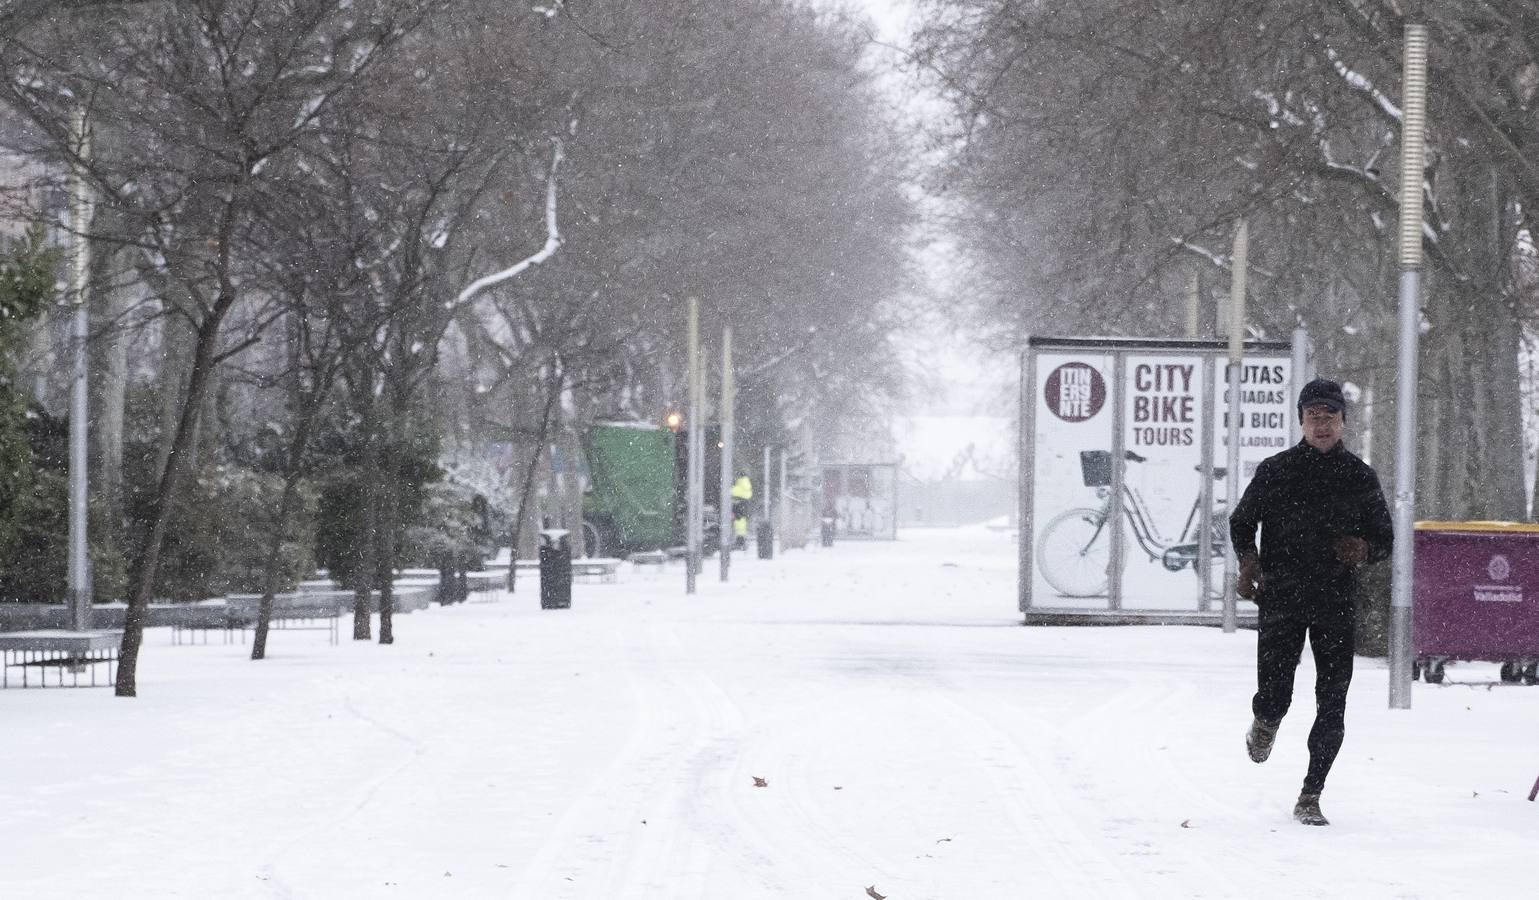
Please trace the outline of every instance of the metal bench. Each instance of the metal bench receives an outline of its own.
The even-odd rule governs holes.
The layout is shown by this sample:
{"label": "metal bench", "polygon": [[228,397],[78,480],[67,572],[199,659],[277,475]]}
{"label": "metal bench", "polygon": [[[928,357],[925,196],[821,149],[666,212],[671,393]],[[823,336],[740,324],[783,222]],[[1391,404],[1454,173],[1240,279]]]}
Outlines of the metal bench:
{"label": "metal bench", "polygon": [[[10,688],[13,668],[19,671],[22,688],[48,686],[50,670],[56,674],[55,687],[83,687],[106,686],[114,683],[114,673],[122,637],[121,632],[107,631],[78,632],[59,630],[28,631],[0,633],[0,688]],[[106,664],[106,678],[98,683],[96,666]],[[88,675],[88,682],[82,685],[82,672]],[[31,676],[35,672],[37,676],[35,685]],[[66,674],[71,677],[66,685]]]}
{"label": "metal bench", "polygon": [[[270,628],[277,630],[326,630],[332,645],[338,644],[342,609],[341,598],[351,598],[350,592],[330,592],[288,593],[274,595]],[[231,629],[241,629],[244,641],[244,629],[256,625],[262,596],[255,594],[232,594],[227,599],[227,620]]]}
{"label": "metal bench", "polygon": [[[573,578],[585,580],[594,579],[602,583],[609,583],[617,581],[618,571],[623,560],[615,558],[595,558],[572,559],[571,566]],[[516,571],[520,573],[538,574],[540,569],[539,560],[521,560],[516,561]]]}
{"label": "metal bench", "polygon": [[487,570],[466,573],[466,586],[470,596],[469,602],[495,602],[501,599],[507,586],[507,573],[505,568],[492,568]]}
{"label": "metal bench", "polygon": [[584,558],[571,561],[572,574],[574,579],[596,579],[601,583],[612,583],[617,581],[618,570],[623,560],[612,558]]}
{"label": "metal bench", "polygon": [[220,632],[225,644],[233,643],[236,631],[230,621],[227,600],[220,599],[194,603],[178,603],[150,604],[149,623],[156,625],[170,625],[172,645],[197,644],[201,635],[203,644],[209,643],[209,634],[216,631]]}

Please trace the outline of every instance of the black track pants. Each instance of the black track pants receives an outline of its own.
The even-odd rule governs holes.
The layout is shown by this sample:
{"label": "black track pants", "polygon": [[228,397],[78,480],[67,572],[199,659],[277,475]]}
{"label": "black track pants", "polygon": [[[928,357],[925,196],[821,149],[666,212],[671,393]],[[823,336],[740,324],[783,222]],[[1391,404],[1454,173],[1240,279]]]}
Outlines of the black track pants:
{"label": "black track pants", "polygon": [[1295,672],[1307,633],[1316,665],[1316,718],[1308,738],[1310,760],[1303,791],[1320,792],[1343,741],[1346,699],[1353,672],[1354,612],[1351,602],[1329,602],[1302,610],[1260,608],[1257,663],[1258,689],[1253,699],[1253,715],[1271,723],[1281,721],[1291,705]]}

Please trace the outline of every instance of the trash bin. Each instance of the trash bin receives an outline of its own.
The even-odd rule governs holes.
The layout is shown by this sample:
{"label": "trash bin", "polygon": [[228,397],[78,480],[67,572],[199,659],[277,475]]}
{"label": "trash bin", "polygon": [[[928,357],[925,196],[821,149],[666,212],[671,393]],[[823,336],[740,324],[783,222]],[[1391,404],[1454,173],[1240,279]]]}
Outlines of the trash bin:
{"label": "trash bin", "polygon": [[542,609],[570,609],[572,580],[571,549],[568,530],[560,529],[541,530],[541,541],[539,549],[540,581],[540,601]]}
{"label": "trash bin", "polygon": [[834,545],[835,529],[835,519],[831,517],[823,517],[821,520],[821,546],[826,547],[830,547]]}
{"label": "trash bin", "polygon": [[759,522],[757,529],[757,557],[762,560],[771,560],[774,556],[774,549],[773,526],[769,521]]}
{"label": "trash bin", "polygon": [[1416,522],[1414,539],[1413,642],[1417,673],[1433,684],[1443,681],[1445,662],[1456,660],[1501,662],[1502,681],[1539,684],[1539,525],[1503,522]]}

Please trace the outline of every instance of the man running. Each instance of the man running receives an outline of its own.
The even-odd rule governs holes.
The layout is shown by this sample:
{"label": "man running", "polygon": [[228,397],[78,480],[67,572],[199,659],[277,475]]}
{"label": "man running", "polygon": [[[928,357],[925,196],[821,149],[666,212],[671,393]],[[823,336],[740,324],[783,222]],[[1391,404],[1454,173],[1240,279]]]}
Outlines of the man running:
{"label": "man running", "polygon": [[[1301,824],[1327,825],[1318,800],[1343,739],[1346,698],[1353,671],[1356,570],[1364,563],[1388,558],[1393,540],[1392,521],[1375,471],[1341,444],[1347,408],[1339,383],[1319,378],[1304,386],[1297,403],[1304,439],[1297,445],[1262,462],[1230,518],[1231,539],[1239,562],[1237,594],[1258,604],[1257,690],[1252,703],[1254,718],[1245,738],[1251,760],[1261,764],[1270,756],[1277,730],[1291,703],[1295,672],[1307,633],[1316,665],[1316,718],[1308,737],[1309,765],[1293,815]],[[1258,525],[1262,531],[1259,555],[1255,543]]]}

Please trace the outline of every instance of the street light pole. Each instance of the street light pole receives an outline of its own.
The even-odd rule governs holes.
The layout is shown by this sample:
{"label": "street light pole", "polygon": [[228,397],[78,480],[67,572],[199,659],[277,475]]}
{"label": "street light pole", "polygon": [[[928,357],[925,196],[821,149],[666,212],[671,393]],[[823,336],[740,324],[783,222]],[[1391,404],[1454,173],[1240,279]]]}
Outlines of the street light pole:
{"label": "street light pole", "polygon": [[1399,321],[1394,530],[1391,602],[1389,705],[1393,710],[1411,708],[1414,532],[1417,461],[1416,448],[1420,279],[1422,260],[1423,200],[1425,161],[1427,30],[1423,24],[1407,22],[1404,32],[1403,95],[1399,211]]}
{"label": "street light pole", "polygon": [[88,127],[84,106],[76,109],[75,126],[79,142],[78,163],[71,179],[69,212],[73,243],[71,258],[71,299],[74,309],[72,336],[73,367],[69,421],[69,503],[68,536],[69,551],[67,577],[71,630],[82,631],[91,628],[92,581],[88,551],[88,340],[89,336],[88,299],[90,268],[90,248],[88,234],[91,215],[91,200],[82,167],[90,154]]}
{"label": "street light pole", "polygon": [[728,582],[732,548],[735,537],[732,506],[735,385],[733,375],[732,326],[726,325],[723,329],[722,341],[721,398],[721,441],[719,490],[720,578],[722,582]]}
{"label": "street light pole", "polygon": [[688,403],[686,445],[687,462],[686,543],[686,594],[696,593],[696,580],[700,565],[702,497],[700,487],[703,458],[699,448],[703,425],[702,381],[699,327],[699,305],[697,297],[689,297],[688,303],[687,338],[688,371],[687,382]]}
{"label": "street light pole", "polygon": [[[1248,260],[1248,222],[1241,218],[1235,230],[1231,263],[1231,292],[1230,329],[1228,351],[1228,384],[1227,472],[1226,479],[1228,510],[1232,513],[1239,501],[1241,414],[1241,399],[1244,326],[1246,310],[1245,298]],[[1232,542],[1226,542],[1225,576],[1222,621],[1222,632],[1233,633],[1237,630],[1237,606],[1236,583],[1237,557]]]}
{"label": "street light pole", "polygon": [[777,496],[778,502],[778,514],[776,526],[778,545],[778,550],[783,551],[786,545],[786,539],[790,512],[788,486],[788,445],[783,443],[780,447]]}

